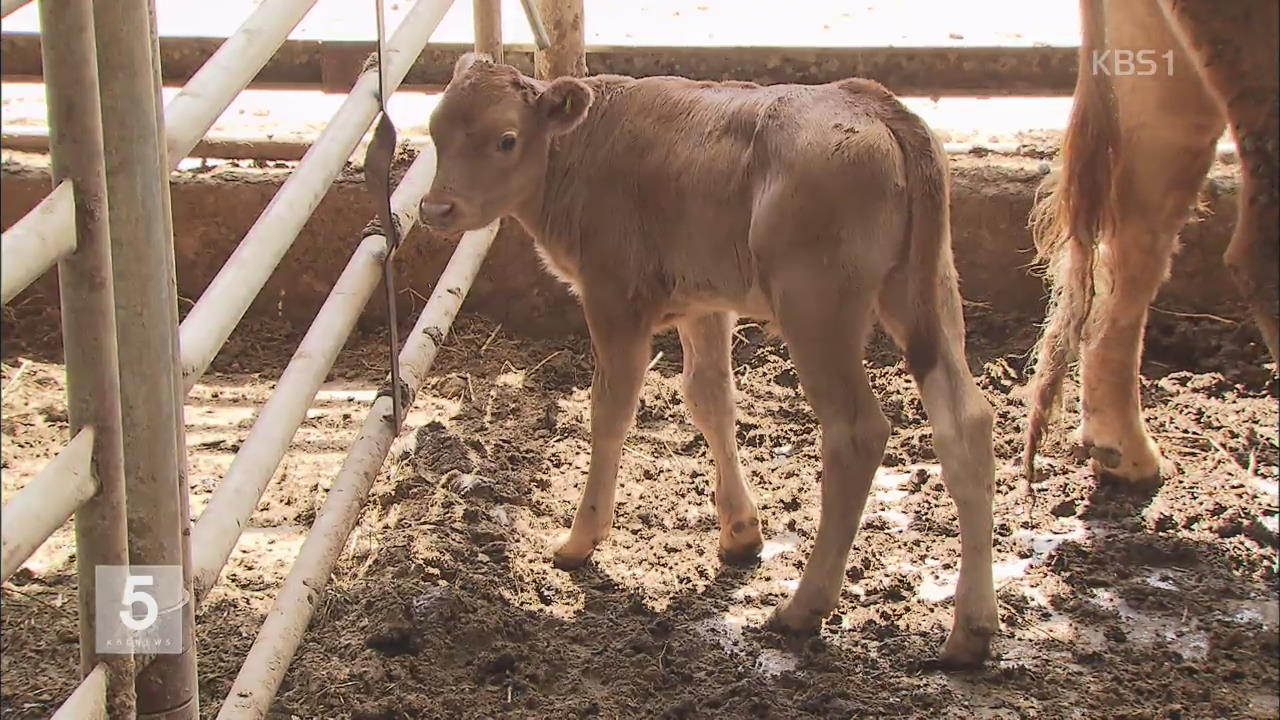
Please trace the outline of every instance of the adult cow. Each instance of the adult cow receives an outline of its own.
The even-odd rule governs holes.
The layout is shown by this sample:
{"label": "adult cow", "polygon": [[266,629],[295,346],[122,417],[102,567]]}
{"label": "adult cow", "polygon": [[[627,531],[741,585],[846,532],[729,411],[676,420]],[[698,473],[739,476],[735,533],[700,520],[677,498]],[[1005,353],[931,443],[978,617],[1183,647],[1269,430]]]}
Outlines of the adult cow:
{"label": "adult cow", "polygon": [[461,59],[429,125],[439,159],[435,180],[420,209],[424,224],[441,232],[478,228],[511,214],[529,231],[547,265],[581,297],[596,361],[591,393],[591,459],[586,484],[567,539],[556,550],[555,563],[564,569],[582,565],[611,528],[622,443],[634,417],[654,332],[675,324],[683,344],[685,400],[714,457],[721,551],[728,558],[755,557],[763,542],[758,510],[738,460],[730,353],[732,327],[737,313],[773,321],[781,332],[822,430],[821,518],[813,551],[793,597],[773,615],[788,630],[812,630],[836,607],[852,542],[890,430],[862,366],[864,343],[874,315],[904,350],[932,424],[945,482],[957,506],[963,545],[954,623],[940,660],[956,666],[982,662],[998,623],[991,567],[993,474],[992,411],[965,366],[963,318],[950,245],[947,159],[931,131],[879,84],[859,79],[816,86],[697,82],[672,76],[640,79],[612,76],[541,81],[468,54]]}
{"label": "adult cow", "polygon": [[1081,369],[1081,443],[1091,449],[1095,471],[1152,488],[1171,470],[1142,421],[1137,377],[1148,305],[1168,274],[1178,231],[1189,217],[1225,125],[1229,124],[1238,148],[1243,175],[1238,222],[1225,259],[1274,360],[1280,361],[1278,316],[1280,312],[1277,161],[1278,105],[1277,58],[1280,6],[1275,0],[1081,0],[1082,38],[1078,76],[1056,189],[1040,203],[1033,221],[1040,258],[1049,263],[1053,305],[1039,348],[1024,460],[1027,476],[1069,363],[1079,349]]}

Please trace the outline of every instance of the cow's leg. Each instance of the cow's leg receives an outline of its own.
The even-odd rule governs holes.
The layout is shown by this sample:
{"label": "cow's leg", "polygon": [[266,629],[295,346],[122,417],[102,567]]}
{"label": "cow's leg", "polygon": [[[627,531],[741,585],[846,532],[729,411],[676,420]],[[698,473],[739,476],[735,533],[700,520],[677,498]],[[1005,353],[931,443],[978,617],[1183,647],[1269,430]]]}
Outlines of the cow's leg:
{"label": "cow's leg", "polygon": [[773,621],[792,631],[812,631],[837,606],[850,548],[860,521],[874,474],[881,461],[891,427],[870,387],[862,362],[865,339],[869,324],[871,298],[866,286],[853,283],[839,271],[816,258],[809,264],[794,259],[781,268],[774,268],[770,281],[773,310],[798,374],[801,386],[821,425],[821,514],[815,543],[793,597],[776,611]]}
{"label": "cow's leg", "polygon": [[1147,3],[1109,3],[1108,31],[1114,48],[1170,50],[1174,74],[1115,76],[1113,80],[1119,112],[1120,141],[1111,198],[1115,229],[1102,237],[1097,251],[1095,279],[1097,293],[1081,350],[1081,443],[1091,449],[1096,471],[1141,485],[1155,485],[1170,469],[1142,421],[1138,379],[1143,336],[1149,305],[1168,274],[1177,234],[1190,215],[1223,128],[1222,116],[1197,74],[1177,71],[1187,66],[1187,58],[1156,7]]}
{"label": "cow's leg", "polygon": [[[935,352],[921,351],[920,355],[937,357],[934,365],[915,379],[932,428],[934,448],[942,466],[942,478],[956,506],[961,539],[961,560],[955,596],[955,613],[952,630],[940,658],[945,666],[964,667],[980,664],[988,657],[991,639],[998,630],[998,616],[992,569],[994,473],[993,410],[970,374],[964,355],[965,330],[961,302],[954,271],[948,269],[940,279],[939,308],[940,334],[931,339]],[[903,349],[913,321],[907,277],[890,277],[881,292],[878,308],[882,323]]]}
{"label": "cow's leg", "polygon": [[715,502],[720,526],[720,547],[723,558],[730,561],[747,560],[758,556],[763,542],[756,503],[743,476],[735,435],[735,417],[734,386],[731,363],[731,337],[733,316],[719,311],[682,321],[678,328],[683,350],[683,393],[693,421],[707,441],[716,466]]}
{"label": "cow's leg", "polygon": [[1276,142],[1280,131],[1280,103],[1276,102],[1280,79],[1275,59],[1280,28],[1280,6],[1273,0],[1240,0],[1228,4],[1162,1],[1162,6],[1193,57],[1212,91],[1224,107],[1240,155],[1243,181],[1240,210],[1236,228],[1225,259],[1244,298],[1249,305],[1273,360],[1280,364],[1280,278],[1276,269],[1280,264],[1280,148]]}
{"label": "cow's leg", "polygon": [[568,536],[555,552],[554,565],[562,569],[574,569],[584,564],[598,544],[606,538],[611,528],[615,506],[616,484],[623,443],[635,417],[651,339],[650,328],[626,312],[612,313],[591,305],[589,296],[584,303],[595,361],[591,395],[591,455],[587,481]]}

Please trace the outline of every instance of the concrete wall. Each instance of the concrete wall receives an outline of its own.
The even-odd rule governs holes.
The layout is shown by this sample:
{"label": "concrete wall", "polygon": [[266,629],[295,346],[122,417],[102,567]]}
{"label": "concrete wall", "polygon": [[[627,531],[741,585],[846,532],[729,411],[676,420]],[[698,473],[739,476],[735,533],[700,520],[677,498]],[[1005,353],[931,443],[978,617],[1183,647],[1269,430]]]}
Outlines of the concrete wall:
{"label": "concrete wall", "polygon": [[[1043,284],[1026,270],[1032,244],[1025,225],[1036,188],[1048,165],[1034,158],[961,156],[953,158],[953,242],[965,298],[1036,318],[1042,311]],[[172,188],[176,241],[179,296],[195,301],[289,174],[288,168],[224,169],[203,173],[175,173]],[[305,327],[341,271],[374,210],[358,172],[350,172],[335,183],[250,310],[250,316],[277,315]],[[463,309],[499,319],[509,331],[535,335],[584,331],[583,315],[572,297],[540,267],[527,235],[513,220],[507,220]],[[1220,259],[1233,227],[1238,176],[1234,168],[1218,166],[1208,182],[1205,209],[1183,232],[1183,248],[1160,302],[1180,309],[1240,315],[1234,290]],[[49,191],[47,172],[41,157],[13,154],[0,168],[0,224],[7,229]],[[457,239],[414,230],[396,261],[399,287],[427,297]],[[49,273],[12,304],[57,305],[56,273]],[[361,322],[367,327],[383,323],[383,296],[376,291]],[[401,313],[417,312],[423,300],[404,290]]]}

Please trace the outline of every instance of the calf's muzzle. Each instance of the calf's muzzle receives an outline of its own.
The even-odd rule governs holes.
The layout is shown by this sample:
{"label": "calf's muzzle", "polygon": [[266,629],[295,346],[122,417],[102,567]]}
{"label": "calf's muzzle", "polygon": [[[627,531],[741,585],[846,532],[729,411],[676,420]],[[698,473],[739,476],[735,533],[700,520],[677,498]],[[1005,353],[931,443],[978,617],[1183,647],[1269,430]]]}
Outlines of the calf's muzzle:
{"label": "calf's muzzle", "polygon": [[456,204],[450,199],[439,199],[428,196],[421,201],[419,208],[419,217],[424,225],[434,228],[442,228],[448,224],[454,215]]}

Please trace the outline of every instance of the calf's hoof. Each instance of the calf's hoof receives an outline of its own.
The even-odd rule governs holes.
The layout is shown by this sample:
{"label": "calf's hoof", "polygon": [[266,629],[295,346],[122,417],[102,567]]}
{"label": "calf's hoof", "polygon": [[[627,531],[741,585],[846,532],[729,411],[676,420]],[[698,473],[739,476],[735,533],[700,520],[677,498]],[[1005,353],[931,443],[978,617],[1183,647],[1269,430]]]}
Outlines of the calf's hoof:
{"label": "calf's hoof", "polygon": [[994,628],[983,625],[960,625],[953,629],[937,659],[929,664],[933,667],[943,670],[966,670],[981,667],[990,656],[991,643],[996,632]]}
{"label": "calf's hoof", "polygon": [[597,543],[585,543],[575,542],[571,536],[561,543],[554,553],[553,558],[553,566],[558,569],[566,571],[576,570],[584,566],[589,562]]}
{"label": "calf's hoof", "polygon": [[742,520],[734,522],[722,528],[719,543],[719,553],[722,561],[732,564],[748,564],[758,561],[763,545],[763,539],[759,520],[753,517],[748,520]]}
{"label": "calf's hoof", "polygon": [[766,627],[782,634],[795,635],[810,635],[817,632],[823,620],[829,613],[820,611],[815,609],[809,610],[799,608],[793,600],[788,602],[776,608],[766,623]]}

